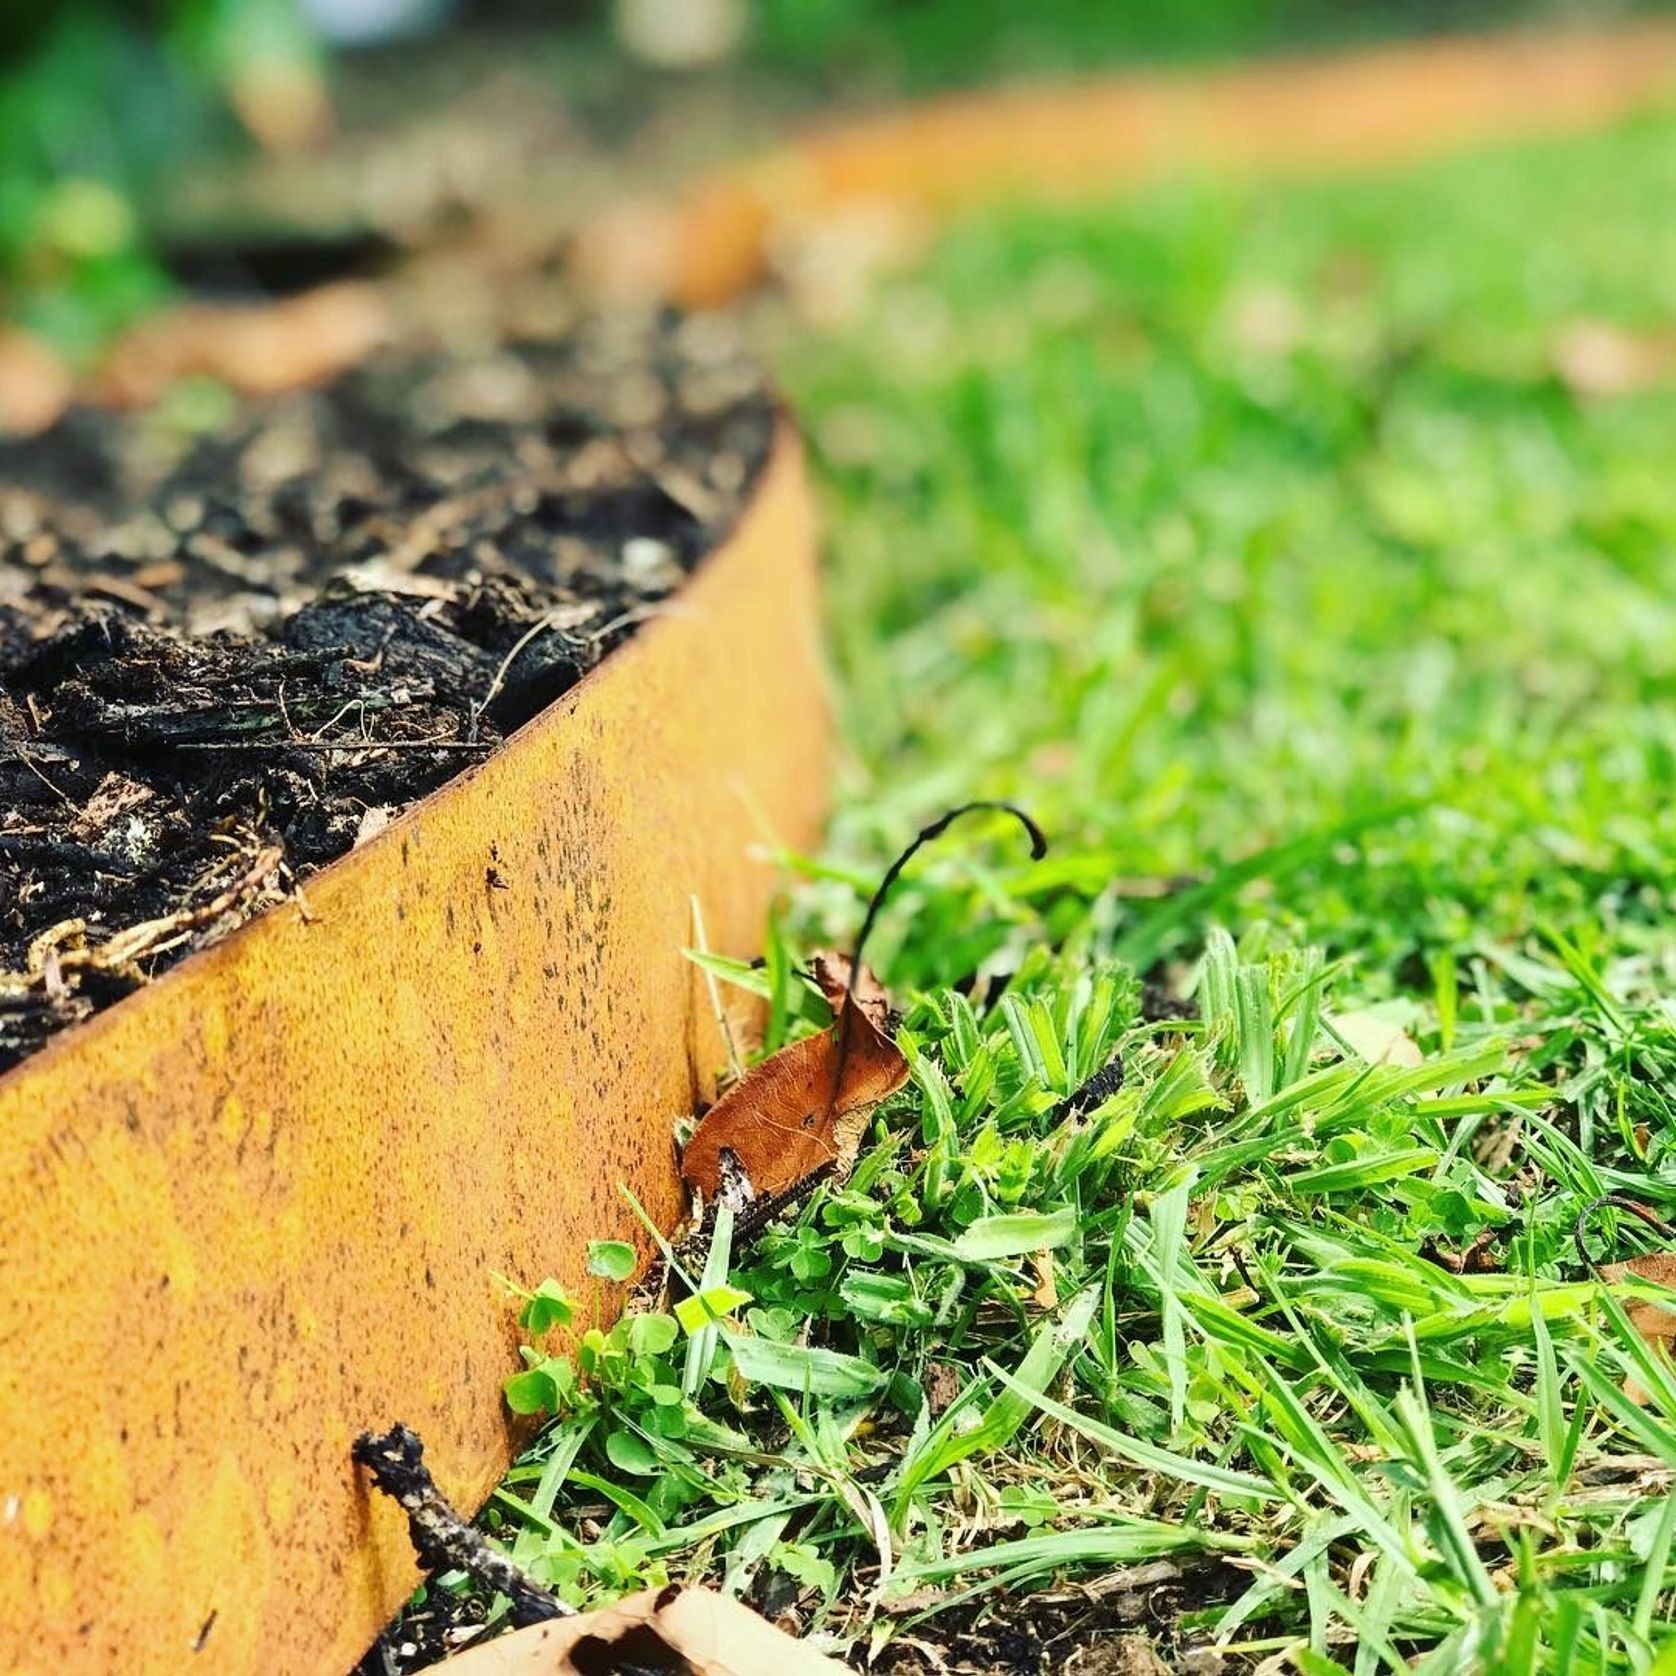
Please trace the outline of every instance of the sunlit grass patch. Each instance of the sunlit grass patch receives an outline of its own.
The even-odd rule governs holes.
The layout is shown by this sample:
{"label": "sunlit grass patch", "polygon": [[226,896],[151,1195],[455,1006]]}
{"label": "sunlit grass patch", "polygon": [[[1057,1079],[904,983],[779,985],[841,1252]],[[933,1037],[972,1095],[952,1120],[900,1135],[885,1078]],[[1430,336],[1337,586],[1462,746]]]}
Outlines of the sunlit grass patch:
{"label": "sunlit grass patch", "polygon": [[1183,185],[1107,211],[1010,213],[955,230],[924,271],[886,283],[850,326],[780,342],[820,460],[829,519],[831,619],[852,754],[832,853],[805,875],[762,972],[732,974],[774,998],[771,1041],[809,1025],[792,953],[855,923],[858,897],[903,838],[941,805],[980,795],[1023,800],[1057,840],[1033,866],[1000,841],[922,863],[881,925],[874,953],[898,991],[912,1085],[877,1115],[855,1171],[749,1241],[713,1243],[701,1291],[729,1285],[724,1320],[626,1328],[568,1352],[593,1370],[499,1500],[520,1556],[581,1598],[666,1572],[705,1574],[860,1650],[1029,1590],[1164,1561],[1175,1581],[1165,1652],[1212,1644],[1312,1670],[1649,1668],[1669,1639],[1676,1381],[1584,1257],[1628,1256],[1658,1236],[1601,1198],[1672,1209],[1676,843],[1676,355],[1658,360],[1676,310],[1676,120],[1658,117],[1595,140],[1504,152],[1382,180],[1256,192]]}

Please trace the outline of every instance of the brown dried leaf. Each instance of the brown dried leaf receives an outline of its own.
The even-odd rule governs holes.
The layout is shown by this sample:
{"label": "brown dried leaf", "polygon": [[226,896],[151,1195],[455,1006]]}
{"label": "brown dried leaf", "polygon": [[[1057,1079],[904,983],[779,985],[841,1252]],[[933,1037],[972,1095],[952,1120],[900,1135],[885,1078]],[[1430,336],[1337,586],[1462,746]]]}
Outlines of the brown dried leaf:
{"label": "brown dried leaf", "polygon": [[1676,334],[1637,332],[1603,321],[1577,320],[1563,330],[1553,346],[1553,363],[1558,377],[1576,396],[1603,398],[1633,394],[1668,381],[1676,372]]}
{"label": "brown dried leaf", "polygon": [[192,375],[217,379],[246,394],[261,395],[321,383],[360,361],[389,334],[388,304],[376,287],[363,282],[345,281],[323,286],[277,302],[248,305],[187,304],[160,312],[140,322],[113,347],[97,380],[96,395],[117,405],[143,405],[154,400],[175,381]]}
{"label": "brown dried leaf", "polygon": [[[810,960],[811,975],[836,1016],[850,990],[853,963],[850,956],[840,951],[817,951]],[[887,1031],[890,1004],[888,992],[872,970],[864,965],[856,976],[852,999],[879,1031]]]}
{"label": "brown dried leaf", "polygon": [[[933,1418],[940,1416],[957,1398],[961,1389],[961,1380],[958,1372],[951,1364],[944,1362],[934,1362],[929,1365],[925,1387],[929,1410]],[[893,1610],[900,1610],[902,1603],[898,1599],[893,1606]]]}
{"label": "brown dried leaf", "polygon": [[617,1670],[690,1670],[698,1676],[836,1676],[842,1666],[806,1647],[739,1602],[704,1589],[673,1586],[632,1596],[600,1611],[538,1623],[448,1659],[458,1676],[589,1676]]}
{"label": "brown dried leaf", "polygon": [[[1676,1353],[1676,1306],[1642,1298],[1626,1298],[1625,1316],[1654,1353],[1670,1357]],[[1626,1262],[1602,1266],[1600,1273],[1609,1284],[1618,1289],[1627,1279],[1639,1279],[1676,1290],[1676,1251],[1651,1253]],[[1649,1395],[1632,1377],[1625,1381],[1624,1392],[1633,1402],[1645,1405]]]}
{"label": "brown dried leaf", "polygon": [[1058,1308],[1059,1300],[1056,1283],[1055,1261],[1051,1248],[1044,1248],[1032,1255],[1031,1260],[1037,1283],[1031,1294],[1031,1301],[1042,1311],[1051,1311]]}
{"label": "brown dried leaf", "polygon": [[852,967],[844,955],[822,954],[813,963],[814,978],[834,1008],[835,1022],[828,1030],[792,1043],[759,1063],[721,1097],[700,1122],[682,1157],[685,1180],[712,1198],[723,1189],[723,1152],[731,1154],[759,1199],[786,1193],[821,1168],[834,1164],[842,1174],[851,1166],[868,1113],[908,1080],[908,1064],[886,1031],[889,995],[865,966],[857,976],[853,1000],[846,993]]}
{"label": "brown dried leaf", "polygon": [[42,340],[19,328],[0,328],[0,434],[32,436],[51,427],[68,404],[73,390],[70,373],[61,357]]}

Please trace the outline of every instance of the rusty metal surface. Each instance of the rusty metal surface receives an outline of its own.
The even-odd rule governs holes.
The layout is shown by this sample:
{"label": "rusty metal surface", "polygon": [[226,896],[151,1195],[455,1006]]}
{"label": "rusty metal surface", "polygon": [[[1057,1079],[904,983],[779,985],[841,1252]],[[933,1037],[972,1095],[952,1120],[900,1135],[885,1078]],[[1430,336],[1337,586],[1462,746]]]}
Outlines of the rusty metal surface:
{"label": "rusty metal surface", "polygon": [[670,1123],[690,1109],[719,1052],[706,994],[680,950],[691,942],[689,892],[700,900],[713,947],[754,953],[774,875],[754,846],[812,839],[826,802],[828,723],[816,657],[814,559],[800,449],[788,427],[742,525],[658,619],[487,763],[306,884],[306,908],[287,904],[60,1040],[0,1082],[0,1671],[314,1672],[346,1669],[413,1584],[406,1534],[389,1506],[370,1507],[347,1455],[355,1432],[399,1417],[420,1430],[445,1490],[475,1506],[500,1476],[514,1441],[499,1397],[517,1337],[496,1273],[532,1282],[551,1272],[586,1297],[584,1242],[636,1233],[619,1181],[666,1224],[679,1207]]}
{"label": "rusty metal surface", "polygon": [[[718,1052],[702,986],[681,955],[696,893],[716,947],[753,951],[773,877],[749,852],[757,841],[807,842],[825,804],[828,727],[817,670],[812,542],[800,454],[786,434],[750,514],[669,611],[493,759],[309,882],[306,894],[60,1040],[0,1082],[0,1671],[320,1672],[349,1666],[414,1580],[406,1537],[390,1508],[368,1505],[346,1452],[357,1429],[399,1417],[422,1431],[444,1488],[474,1506],[496,1482],[514,1442],[498,1395],[517,1337],[494,1274],[557,1277],[585,1293],[583,1243],[636,1232],[618,1181],[665,1221],[679,1203],[669,1124],[692,1105]],[[1603,31],[1430,44],[1233,70],[948,99],[817,136],[762,164],[722,172],[665,209],[599,224],[582,255],[605,286],[715,303],[763,277],[775,242],[851,209],[903,204],[928,217],[1011,191],[1101,191],[1195,165],[1269,172],[1390,162],[1493,135],[1581,128],[1658,97],[1676,79],[1676,26],[1649,22]]]}
{"label": "rusty metal surface", "polygon": [[766,157],[713,173],[667,203],[627,207],[589,228],[576,250],[580,271],[600,292],[620,297],[664,297],[689,307],[718,306],[769,276],[776,260],[794,255],[807,237],[829,237],[850,216],[863,242],[908,235],[942,215],[1011,194],[1073,196],[1115,190],[1198,169],[1238,175],[1340,172],[1433,155],[1477,141],[1585,129],[1666,96],[1676,85],[1676,22],[1657,19],[1496,36],[1453,38],[1276,60],[1214,71],[1136,73],[945,97],[814,133]]}

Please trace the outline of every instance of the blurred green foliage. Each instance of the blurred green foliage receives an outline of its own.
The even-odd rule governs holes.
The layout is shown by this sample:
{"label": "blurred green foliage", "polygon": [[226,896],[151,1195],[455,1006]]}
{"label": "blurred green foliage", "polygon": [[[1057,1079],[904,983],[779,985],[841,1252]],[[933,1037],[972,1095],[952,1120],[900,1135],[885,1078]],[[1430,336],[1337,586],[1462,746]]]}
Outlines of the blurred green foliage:
{"label": "blurred green foliage", "polygon": [[0,0],[0,36],[7,50],[0,81],[0,314],[25,325],[78,359],[169,289],[146,235],[145,207],[163,171],[235,132],[225,107],[225,91],[249,65],[312,50],[288,0],[167,0],[139,7],[93,2],[29,9],[19,0]]}
{"label": "blurred green foliage", "polygon": [[[1172,186],[1102,210],[1016,209],[957,228],[926,273],[894,282],[846,333],[792,347],[779,364],[824,463],[835,560],[828,578],[832,643],[850,695],[847,736],[871,776],[840,818],[841,841],[858,858],[885,857],[926,808],[974,794],[1024,799],[1059,842],[1059,856],[1030,874],[1064,938],[1092,905],[1137,929],[1148,959],[1182,934],[1140,902],[1100,896],[1112,882],[1208,874],[1217,913],[1245,909],[1397,983],[1444,950],[1466,962],[1486,925],[1514,940],[1545,924],[1593,937],[1604,919],[1621,959],[1663,934],[1665,892],[1676,888],[1676,666],[1667,561],[1676,543],[1669,454],[1676,382],[1652,375],[1598,400],[1573,382],[1664,352],[1676,265],[1676,125],[1661,113],[1591,138],[1436,162],[1372,186],[1362,179],[1291,190],[1212,182]],[[887,926],[876,941],[880,968],[925,984],[968,970],[988,952],[901,910],[926,968],[894,961]],[[1382,810],[1380,830],[1351,840],[1344,826]],[[1257,877],[1234,861],[1266,853]]]}
{"label": "blurred green foliage", "polygon": [[1348,0],[1035,0],[1021,5],[1012,0],[755,0],[753,54],[764,67],[811,77],[839,87],[860,83],[910,91],[1043,71],[1096,68],[1136,60],[1153,62],[1490,26],[1534,14],[1608,18],[1648,9],[1634,0]]}
{"label": "blurred green foliage", "polygon": [[26,43],[0,86],[0,280],[8,313],[71,351],[88,347],[153,297],[162,282],[141,245],[133,205],[145,180],[177,138],[171,131],[180,114],[175,77],[153,39],[110,13],[77,7],[7,36],[15,43],[22,32]]}

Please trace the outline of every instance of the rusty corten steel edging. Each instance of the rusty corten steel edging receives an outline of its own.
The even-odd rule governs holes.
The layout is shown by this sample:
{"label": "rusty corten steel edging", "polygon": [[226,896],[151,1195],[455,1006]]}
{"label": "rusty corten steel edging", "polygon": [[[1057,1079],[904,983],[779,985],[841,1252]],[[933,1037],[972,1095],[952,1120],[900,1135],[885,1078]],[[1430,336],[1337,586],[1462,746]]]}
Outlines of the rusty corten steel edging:
{"label": "rusty corten steel edging", "polygon": [[[700,981],[681,958],[694,893],[718,948],[754,950],[772,875],[747,855],[754,841],[810,839],[824,807],[828,730],[817,667],[812,543],[799,448],[785,432],[760,492],[733,538],[707,561],[671,609],[495,757],[307,884],[306,905],[280,908],[0,1079],[0,1671],[333,1671],[351,1664],[415,1577],[400,1519],[367,1501],[348,1463],[347,1440],[362,1426],[400,1417],[422,1430],[445,1488],[474,1506],[497,1480],[514,1441],[498,1396],[516,1338],[495,1272],[580,1287],[586,1239],[638,1232],[615,1189],[622,1180],[666,1222],[678,1203],[669,1121],[691,1107],[718,1050]],[[1011,191],[1101,191],[1195,165],[1263,172],[1387,163],[1489,136],[1583,128],[1659,96],[1676,76],[1676,26],[1652,21],[1602,30],[1439,42],[1201,74],[1142,77],[950,99],[817,135],[761,164],[722,172],[664,210],[600,223],[580,244],[604,284],[704,304],[734,296],[767,272],[775,240],[829,217],[886,204],[930,217]]]}
{"label": "rusty corten steel edging", "polygon": [[1196,169],[1246,176],[1353,170],[1425,157],[1479,140],[1582,130],[1663,97],[1676,81],[1676,22],[1652,18],[1597,26],[1442,39],[1269,60],[1225,69],[1133,73],[947,96],[811,133],[759,159],[714,172],[668,202],[628,206],[585,229],[575,254],[581,274],[605,294],[709,307],[729,301],[769,275],[777,255],[805,234],[857,217],[863,239],[1022,191],[1035,198],[1117,190]]}
{"label": "rusty corten steel edging", "polygon": [[813,539],[799,442],[783,425],[765,478],[736,531],[656,620],[498,754],[306,884],[306,906],[286,904],[54,1044],[0,1081],[0,1671],[335,1672],[351,1665],[416,1578],[403,1523],[389,1505],[370,1505],[347,1453],[358,1430],[399,1418],[419,1429],[445,1489],[475,1507],[502,1474],[515,1440],[499,1395],[518,1338],[497,1273],[532,1282],[549,1273],[608,1310],[616,1303],[583,1274],[587,1239],[640,1236],[619,1182],[667,1226],[679,1208],[671,1123],[692,1106],[720,1052],[705,987],[684,956],[696,896],[713,947],[754,953],[774,879],[757,846],[810,842],[826,805],[829,724],[817,651]]}

